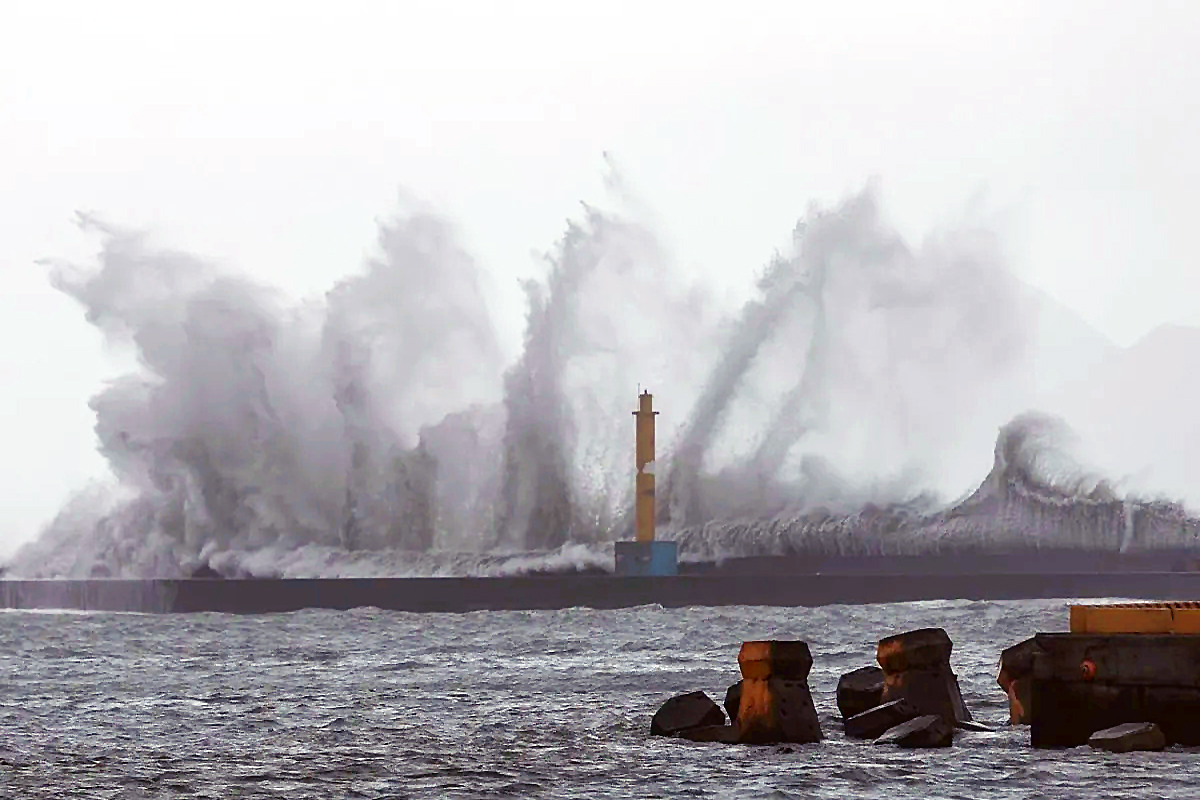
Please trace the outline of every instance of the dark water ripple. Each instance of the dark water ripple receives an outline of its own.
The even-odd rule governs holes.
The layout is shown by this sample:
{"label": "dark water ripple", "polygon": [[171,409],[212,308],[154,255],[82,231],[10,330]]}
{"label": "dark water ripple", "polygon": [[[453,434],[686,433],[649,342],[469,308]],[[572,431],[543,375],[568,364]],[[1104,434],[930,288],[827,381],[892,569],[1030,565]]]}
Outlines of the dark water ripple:
{"label": "dark water ripple", "polygon": [[[1027,728],[962,734],[950,751],[910,752],[845,741],[837,723],[834,690],[839,673],[873,662],[874,642],[883,634],[941,624],[955,640],[954,664],[973,714],[984,722],[1002,722],[1008,709],[994,681],[998,651],[1038,630],[1063,630],[1067,624],[1066,601],[998,603],[946,602],[810,609],[633,609],[621,611],[485,612],[463,615],[414,615],[367,610],[262,616],[0,613],[0,798],[401,798],[418,797],[841,798],[1192,797],[1200,772],[1200,753],[1184,750],[1117,756],[1087,751],[1046,752],[1029,749]],[[694,744],[648,737],[649,715],[671,693],[702,688],[717,700],[737,677],[736,652],[743,639],[800,638],[809,641],[817,661],[810,681],[828,739],[814,746],[749,748]]]}

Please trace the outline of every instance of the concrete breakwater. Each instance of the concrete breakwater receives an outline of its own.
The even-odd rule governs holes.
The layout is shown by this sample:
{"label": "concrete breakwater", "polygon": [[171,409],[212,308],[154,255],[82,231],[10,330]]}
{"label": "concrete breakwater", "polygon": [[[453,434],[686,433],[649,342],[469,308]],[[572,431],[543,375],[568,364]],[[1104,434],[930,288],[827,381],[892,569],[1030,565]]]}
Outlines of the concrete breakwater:
{"label": "concrete breakwater", "polygon": [[338,579],[0,580],[0,607],[8,609],[67,609],[156,613],[218,612],[251,614],[288,612],[309,608],[344,609],[367,607],[413,612],[465,612],[483,610],[547,610],[576,607],[607,609],[654,605],[669,607],[746,605],[791,607],[952,599],[999,600],[1124,597],[1137,599],[1182,600],[1200,597],[1200,572],[1058,572],[1050,573],[890,574],[882,573],[696,574],[661,577],[594,575],[556,575],[477,578],[349,578]]}
{"label": "concrete breakwater", "polygon": [[[1200,602],[1073,607],[1070,633],[1042,633],[1003,652],[997,684],[1010,698],[1010,725],[1029,725],[1031,745],[1036,748],[1074,747],[1085,744],[1112,752],[1160,750],[1169,745],[1197,746],[1200,736],[1200,635],[1144,632],[1176,613],[1189,630],[1200,620]],[[840,676],[837,699],[846,738],[911,748],[950,747],[960,731],[990,732],[994,729],[975,720],[965,704],[951,663],[952,641],[942,628],[923,628],[885,637],[876,644],[877,667],[864,667]],[[800,641],[746,641],[737,657],[742,679],[726,692],[725,713],[701,690],[669,698],[651,720],[651,733],[694,741],[746,745],[815,743],[824,739],[807,681],[813,662],[807,643]],[[1080,633],[1080,609],[1117,633]]]}
{"label": "concrete breakwater", "polygon": [[[956,729],[991,730],[974,722],[963,701],[957,679],[950,666],[952,642],[943,629],[929,627],[880,639],[877,647],[878,679],[863,681],[864,669],[842,676],[837,697],[847,738],[906,747],[950,747]],[[800,641],[748,641],[743,644],[737,659],[742,679],[728,690],[725,703],[730,723],[712,700],[699,690],[668,699],[652,718],[651,733],[696,741],[732,744],[811,744],[825,738],[807,681],[813,662],[807,643]],[[847,706],[864,706],[848,714]]]}

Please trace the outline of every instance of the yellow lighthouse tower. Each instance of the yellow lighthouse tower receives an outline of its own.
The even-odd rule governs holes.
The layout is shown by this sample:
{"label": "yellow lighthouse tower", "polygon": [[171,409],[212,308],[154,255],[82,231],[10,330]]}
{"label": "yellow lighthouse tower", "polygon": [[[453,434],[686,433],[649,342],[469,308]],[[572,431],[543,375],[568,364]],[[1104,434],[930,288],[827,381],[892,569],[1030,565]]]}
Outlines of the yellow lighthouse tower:
{"label": "yellow lighthouse tower", "polygon": [[659,413],[653,410],[653,395],[644,391],[639,396],[638,410],[632,413],[636,417],[635,474],[635,541],[620,541],[616,543],[616,573],[623,575],[661,576],[678,574],[676,542],[655,540],[655,417]]}

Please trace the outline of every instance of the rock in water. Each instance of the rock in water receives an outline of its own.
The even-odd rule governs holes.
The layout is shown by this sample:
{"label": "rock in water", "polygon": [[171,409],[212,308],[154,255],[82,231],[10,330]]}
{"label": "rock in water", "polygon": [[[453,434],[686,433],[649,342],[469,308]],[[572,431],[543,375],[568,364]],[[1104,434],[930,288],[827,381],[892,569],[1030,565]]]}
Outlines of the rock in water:
{"label": "rock in water", "polygon": [[879,705],[845,720],[844,725],[846,737],[858,739],[875,739],[896,726],[921,716],[919,709],[907,700],[903,698]]}
{"label": "rock in water", "polygon": [[736,723],[738,710],[740,704],[742,687],[742,681],[739,681],[728,688],[724,702],[724,707],[731,723]]}
{"label": "rock in water", "polygon": [[884,672],[879,666],[867,666],[842,675],[838,682],[836,695],[838,708],[844,720],[878,706],[881,702],[884,685]]}
{"label": "rock in water", "polygon": [[938,715],[924,715],[900,724],[890,729],[876,739],[874,744],[894,744],[900,747],[911,748],[924,748],[947,747],[952,744],[953,728],[944,718]]}
{"label": "rock in water", "polygon": [[670,698],[661,706],[652,719],[651,728],[651,735],[671,736],[685,730],[707,726],[723,726],[725,722],[725,715],[717,705],[702,691],[697,691]]}
{"label": "rock in water", "polygon": [[877,648],[877,659],[885,674],[885,683],[881,699],[884,703],[902,698],[909,700],[921,714],[938,714],[952,725],[972,719],[963,701],[957,679],[950,667],[949,659],[952,649],[952,642],[944,630],[939,628],[927,628],[887,637],[879,641]]}
{"label": "rock in water", "polygon": [[1166,745],[1165,737],[1158,725],[1151,723],[1127,723],[1096,732],[1090,738],[1088,743],[1091,747],[1117,753],[1136,751],[1156,751],[1164,749]]}

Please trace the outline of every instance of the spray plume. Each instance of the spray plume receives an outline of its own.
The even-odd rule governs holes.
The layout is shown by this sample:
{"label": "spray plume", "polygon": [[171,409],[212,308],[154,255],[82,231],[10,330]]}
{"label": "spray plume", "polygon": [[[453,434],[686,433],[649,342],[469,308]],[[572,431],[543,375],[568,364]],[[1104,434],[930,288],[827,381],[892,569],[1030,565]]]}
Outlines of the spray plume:
{"label": "spray plume", "polygon": [[[969,225],[911,246],[885,223],[872,186],[829,209],[810,208],[739,312],[720,318],[704,288],[684,281],[649,228],[626,216],[586,206],[548,257],[546,278],[525,284],[528,308],[523,353],[507,369],[499,354],[477,267],[445,221],[425,211],[408,211],[380,226],[377,256],[318,300],[290,306],[268,289],[85,216],[80,223],[104,242],[95,269],[56,265],[51,277],[107,339],[133,348],[140,366],[93,397],[98,440],[119,487],[80,493],[10,565],[12,575],[179,576],[203,567],[228,575],[500,574],[540,569],[597,569],[611,563],[609,543],[630,528],[633,386],[657,385],[663,418],[685,420],[660,454],[662,534],[679,540],[687,559],[792,552],[891,552],[1018,541],[1024,532],[1081,543],[1175,542],[1194,528],[1175,505],[1131,506],[1097,487],[1048,473],[1056,427],[1041,417],[1020,416],[1019,378],[1030,362],[1029,307],[987,232]],[[1000,428],[992,471],[974,494],[965,495],[962,468],[981,453]],[[938,498],[949,492],[966,498],[950,507]],[[614,171],[609,186],[632,198]],[[1100,531],[1084,535],[1081,519]]]}

